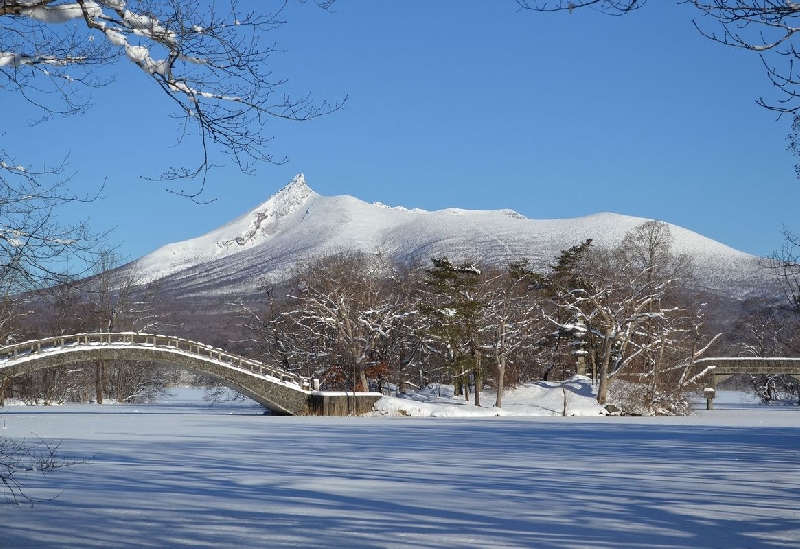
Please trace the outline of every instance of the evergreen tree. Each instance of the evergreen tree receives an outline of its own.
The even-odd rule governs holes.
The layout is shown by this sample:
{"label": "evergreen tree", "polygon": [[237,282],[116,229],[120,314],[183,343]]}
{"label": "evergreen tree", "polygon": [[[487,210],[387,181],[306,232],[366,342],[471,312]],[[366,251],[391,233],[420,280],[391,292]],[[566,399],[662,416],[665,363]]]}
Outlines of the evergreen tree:
{"label": "evergreen tree", "polygon": [[480,344],[478,340],[482,314],[485,305],[478,295],[481,272],[473,263],[465,262],[456,266],[446,257],[431,259],[433,267],[426,270],[426,284],[430,292],[429,298],[420,309],[429,319],[429,336],[437,342],[451,370],[456,395],[463,394],[468,401],[470,376],[475,385],[475,404],[480,405],[480,392],[483,379]]}

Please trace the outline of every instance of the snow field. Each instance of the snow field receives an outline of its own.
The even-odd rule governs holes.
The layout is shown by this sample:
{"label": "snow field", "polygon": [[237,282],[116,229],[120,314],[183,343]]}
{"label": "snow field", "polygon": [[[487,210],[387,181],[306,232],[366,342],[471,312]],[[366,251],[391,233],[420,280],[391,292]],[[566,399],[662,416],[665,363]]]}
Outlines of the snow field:
{"label": "snow field", "polygon": [[311,418],[266,416],[250,402],[211,406],[191,393],[180,393],[171,401],[152,405],[9,407],[3,411],[4,436],[60,440],[63,456],[95,456],[91,462],[43,478],[33,472],[24,477],[30,496],[58,498],[32,506],[3,503],[4,524],[0,547],[123,548],[345,547],[350,548],[669,548],[796,548],[800,541],[800,411],[796,407],[766,408],[721,397],[717,410],[680,418],[568,417],[407,418],[403,417]]}
{"label": "snow field", "polygon": [[517,416],[596,416],[605,415],[605,411],[596,401],[596,395],[593,390],[589,378],[582,376],[576,376],[564,382],[535,382],[527,383],[513,390],[507,390],[503,398],[501,409],[494,407],[496,400],[496,391],[488,390],[481,393],[481,407],[474,405],[474,394],[470,392],[470,401],[466,401],[463,396],[453,396],[453,386],[440,386],[433,384],[419,392],[410,392],[406,395],[384,397],[376,403],[373,415],[380,416],[464,417]]}

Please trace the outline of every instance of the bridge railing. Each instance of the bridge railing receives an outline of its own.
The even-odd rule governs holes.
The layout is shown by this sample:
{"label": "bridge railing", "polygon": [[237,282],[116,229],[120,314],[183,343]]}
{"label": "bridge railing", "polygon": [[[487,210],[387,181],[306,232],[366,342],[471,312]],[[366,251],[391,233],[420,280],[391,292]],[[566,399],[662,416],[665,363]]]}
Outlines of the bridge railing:
{"label": "bridge railing", "polygon": [[96,332],[57,336],[24,342],[0,348],[0,363],[35,354],[54,351],[58,349],[85,346],[142,346],[165,349],[210,359],[254,374],[273,377],[281,381],[296,384],[303,388],[309,388],[310,380],[297,374],[267,365],[259,361],[233,354],[206,344],[172,336],[133,332],[122,332],[104,333]]}
{"label": "bridge railing", "polygon": [[696,360],[695,364],[699,366],[715,366],[714,373],[717,377],[721,375],[725,376],[743,374],[779,374],[800,375],[800,358],[794,357],[710,357]]}

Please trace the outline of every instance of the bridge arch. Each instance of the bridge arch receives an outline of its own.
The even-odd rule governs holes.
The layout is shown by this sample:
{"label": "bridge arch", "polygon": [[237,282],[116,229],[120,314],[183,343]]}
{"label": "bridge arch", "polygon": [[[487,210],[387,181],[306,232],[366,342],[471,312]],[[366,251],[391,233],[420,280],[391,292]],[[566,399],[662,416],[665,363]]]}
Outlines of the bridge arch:
{"label": "bridge arch", "polygon": [[287,415],[336,415],[359,414],[369,411],[381,395],[373,393],[362,393],[343,395],[312,391],[311,380],[275,367],[197,342],[171,336],[126,332],[122,333],[91,333],[59,336],[17,344],[0,349],[0,375],[12,377],[51,367],[97,361],[145,361],[174,366],[209,376],[251,398],[276,414]]}

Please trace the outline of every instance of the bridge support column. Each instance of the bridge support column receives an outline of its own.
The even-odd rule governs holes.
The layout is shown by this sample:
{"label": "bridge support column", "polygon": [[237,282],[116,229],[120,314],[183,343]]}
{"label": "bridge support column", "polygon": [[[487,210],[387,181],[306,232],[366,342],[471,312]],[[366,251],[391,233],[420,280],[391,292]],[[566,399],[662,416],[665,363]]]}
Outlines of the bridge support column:
{"label": "bridge support column", "polygon": [[707,401],[707,410],[713,410],[714,408],[713,401],[715,397],[715,388],[704,388],[704,395]]}

